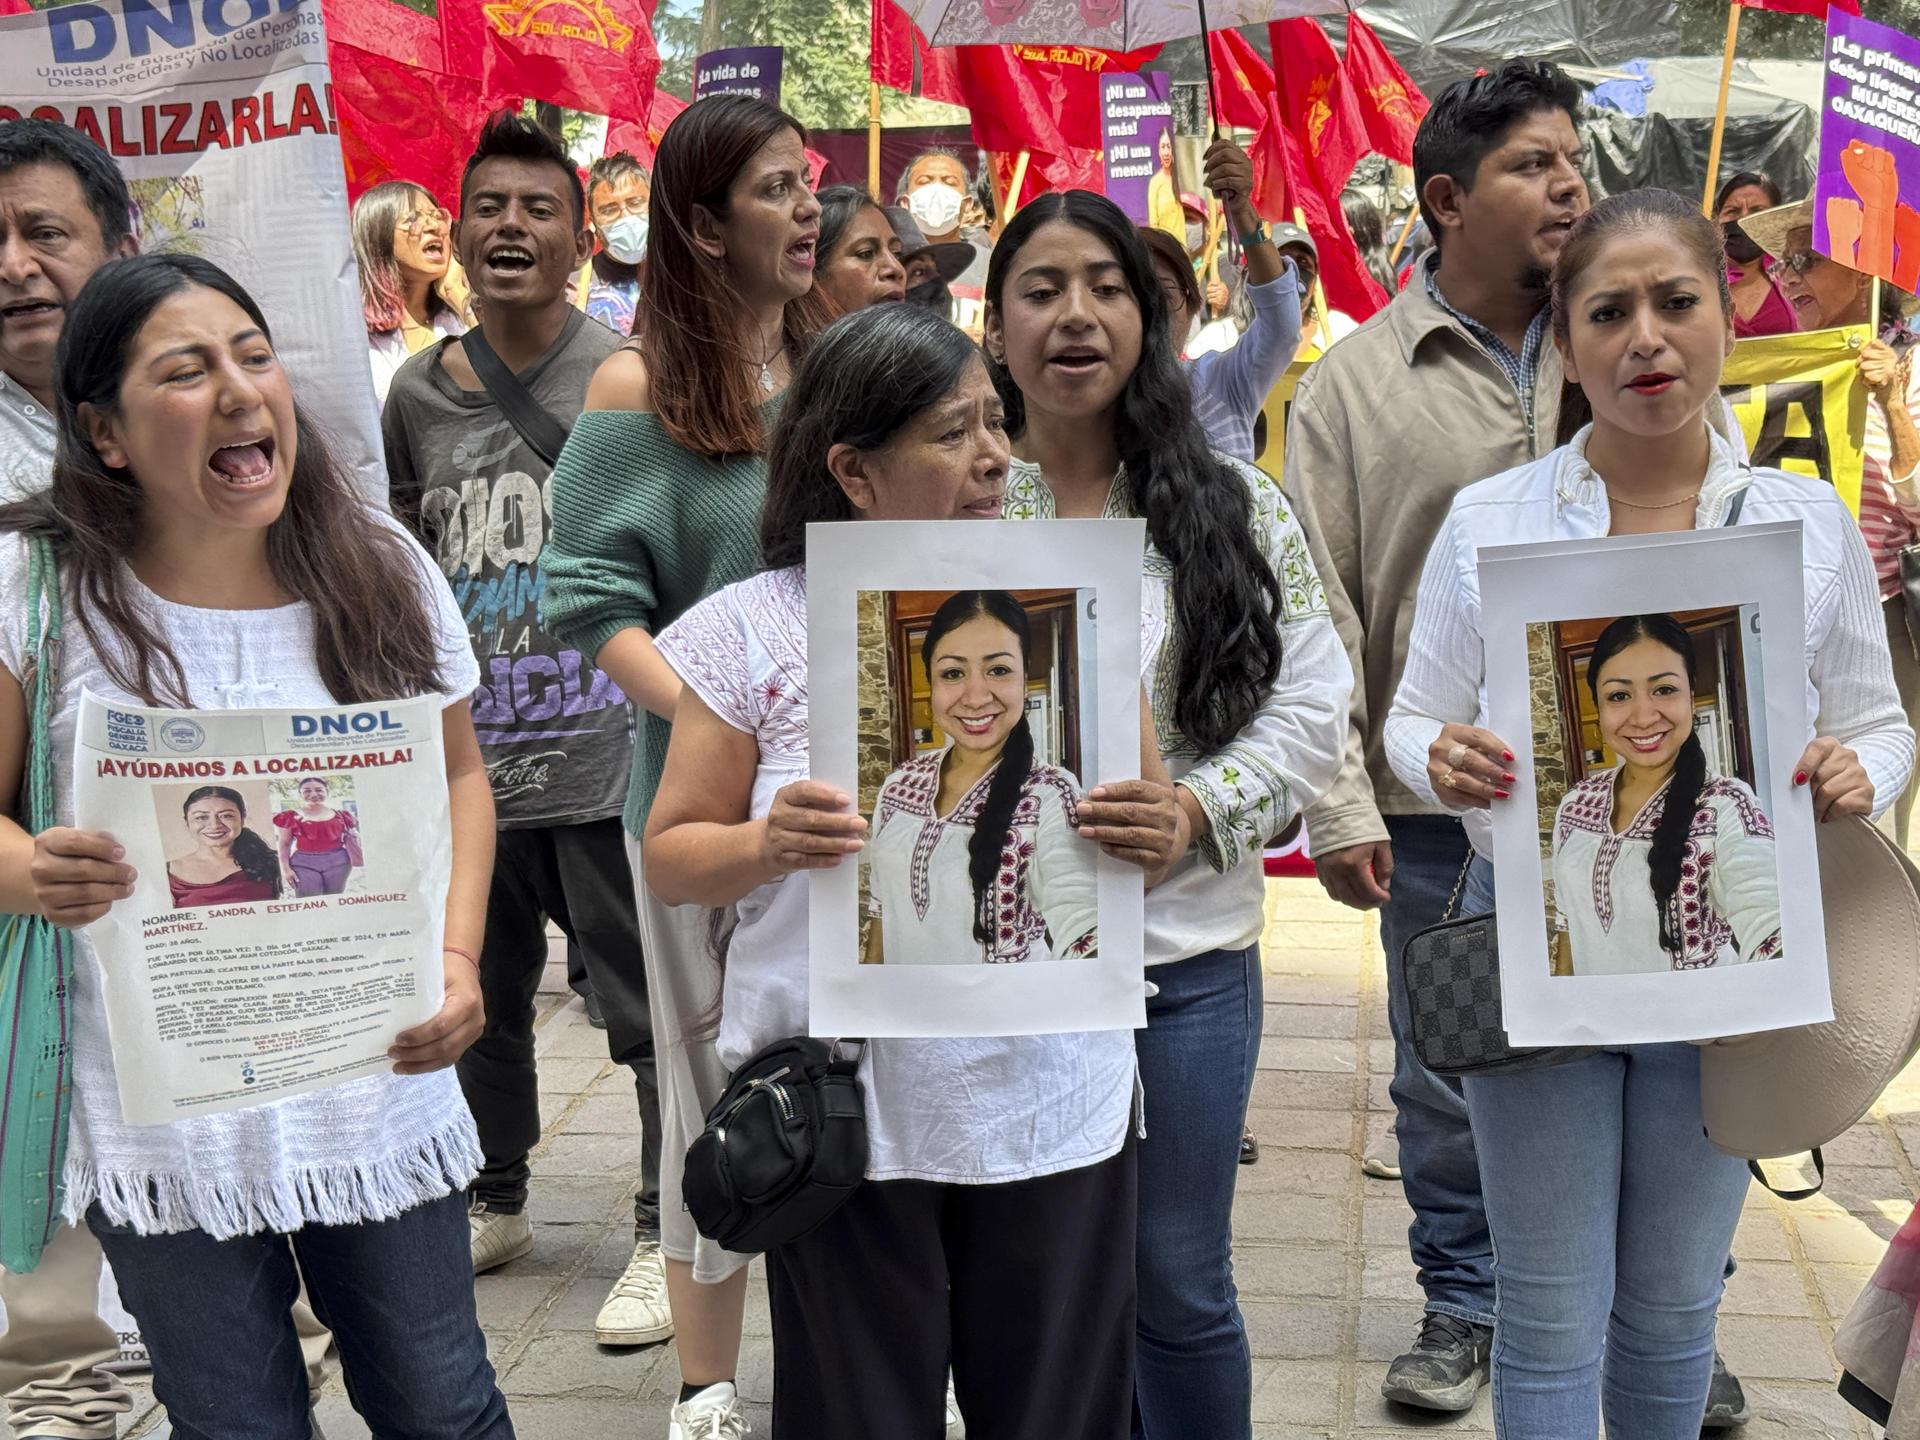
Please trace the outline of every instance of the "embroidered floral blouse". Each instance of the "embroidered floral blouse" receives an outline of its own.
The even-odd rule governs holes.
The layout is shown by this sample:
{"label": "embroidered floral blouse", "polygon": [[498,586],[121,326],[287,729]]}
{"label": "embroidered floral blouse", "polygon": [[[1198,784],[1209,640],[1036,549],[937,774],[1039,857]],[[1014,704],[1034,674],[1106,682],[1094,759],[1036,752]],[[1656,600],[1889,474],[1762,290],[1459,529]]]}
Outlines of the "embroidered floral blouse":
{"label": "embroidered floral blouse", "polygon": [[1077,787],[1070,773],[1050,766],[1034,766],[1011,820],[993,893],[994,939],[990,947],[973,938],[974,905],[969,848],[996,769],[987,773],[944,817],[935,813],[942,766],[948,749],[916,758],[886,778],[876,803],[869,857],[870,916],[881,919],[885,963],[1002,963],[1092,956],[1097,952],[1096,847],[1077,836]]}
{"label": "embroidered floral blouse", "polygon": [[1696,969],[1775,958],[1780,954],[1780,914],[1773,831],[1753,791],[1737,779],[1710,777],[1703,787],[1682,860],[1680,886],[1669,908],[1669,928],[1680,935],[1683,949],[1677,958],[1662,948],[1648,861],[1655,829],[1663,814],[1669,786],[1663,786],[1620,833],[1612,827],[1617,769],[1588,777],[1566,793],[1556,815],[1553,848],[1555,901],[1567,924],[1575,975],[1649,973],[1667,969]]}
{"label": "embroidered floral blouse", "polygon": [[[1256,943],[1264,923],[1264,884],[1260,860],[1264,847],[1330,786],[1339,770],[1352,690],[1352,672],[1305,538],[1276,481],[1254,466],[1216,453],[1247,484],[1253,537],[1280,584],[1282,666],[1263,703],[1245,729],[1219,750],[1205,755],[1175,724],[1181,654],[1173,594],[1173,566],[1149,539],[1143,561],[1143,662],[1160,750],[1172,777],[1193,794],[1210,821],[1208,832],[1146,898],[1146,958],[1149,965]],[[1015,460],[1009,470],[1002,513],[1011,520],[1056,518],[1055,499],[1036,464]],[[1111,519],[1130,517],[1123,474],[1116,474],[1103,514]]]}

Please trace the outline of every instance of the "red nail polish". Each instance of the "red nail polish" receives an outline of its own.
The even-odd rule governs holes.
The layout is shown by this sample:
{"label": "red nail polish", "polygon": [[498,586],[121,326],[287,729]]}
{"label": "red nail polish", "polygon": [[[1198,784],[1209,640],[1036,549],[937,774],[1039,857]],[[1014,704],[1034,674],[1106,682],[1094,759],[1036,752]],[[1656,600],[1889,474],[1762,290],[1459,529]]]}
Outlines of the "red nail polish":
{"label": "red nail polish", "polygon": [[1515,782],[1517,778],[1515,774],[1511,773],[1503,773],[1503,781],[1510,784]]}
{"label": "red nail polish", "polygon": [[1513,752],[1509,751],[1503,751],[1503,759],[1508,762],[1512,762],[1515,758]]}
{"label": "red nail polish", "polygon": [[1509,792],[1502,789],[1496,789],[1494,793],[1496,797],[1502,799],[1509,798]]}
{"label": "red nail polish", "polygon": [[1796,771],[1794,778],[1794,784],[1798,786],[1806,784],[1808,779],[1807,774],[1803,771]]}

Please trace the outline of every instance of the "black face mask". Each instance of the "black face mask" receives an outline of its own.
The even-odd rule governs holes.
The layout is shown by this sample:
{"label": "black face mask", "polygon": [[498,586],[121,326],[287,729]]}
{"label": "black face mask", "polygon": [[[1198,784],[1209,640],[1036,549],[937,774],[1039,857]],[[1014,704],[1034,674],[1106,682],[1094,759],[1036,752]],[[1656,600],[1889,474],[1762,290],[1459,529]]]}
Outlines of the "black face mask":
{"label": "black face mask", "polygon": [[904,299],[906,303],[933,310],[945,314],[951,310],[951,293],[945,281],[937,276],[905,291]]}
{"label": "black face mask", "polygon": [[1725,248],[1729,259],[1738,265],[1750,265],[1761,257],[1763,250],[1740,226],[1738,221],[1726,221],[1722,226]]}

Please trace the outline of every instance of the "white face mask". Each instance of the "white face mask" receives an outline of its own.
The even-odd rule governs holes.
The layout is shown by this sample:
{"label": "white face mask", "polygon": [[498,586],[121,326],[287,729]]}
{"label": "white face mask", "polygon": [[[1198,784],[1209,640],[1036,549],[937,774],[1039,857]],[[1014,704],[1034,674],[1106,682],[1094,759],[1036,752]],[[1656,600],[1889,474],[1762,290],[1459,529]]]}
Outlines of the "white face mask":
{"label": "white face mask", "polygon": [[623,215],[603,229],[602,236],[608,254],[618,262],[630,265],[639,264],[645,253],[648,231],[648,220],[645,216]]}
{"label": "white face mask", "polygon": [[923,230],[931,234],[942,234],[952,231],[957,225],[964,198],[960,191],[942,182],[932,182],[910,193],[908,204],[910,212]]}

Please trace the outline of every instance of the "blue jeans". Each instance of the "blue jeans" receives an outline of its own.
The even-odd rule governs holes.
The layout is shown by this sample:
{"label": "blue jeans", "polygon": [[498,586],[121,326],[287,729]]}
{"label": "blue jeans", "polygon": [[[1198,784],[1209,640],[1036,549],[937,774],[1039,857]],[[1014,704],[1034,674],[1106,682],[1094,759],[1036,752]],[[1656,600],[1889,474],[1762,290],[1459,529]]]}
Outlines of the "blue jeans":
{"label": "blue jeans", "polygon": [[1147,1003],[1148,1026],[1136,1032],[1137,1055],[1145,1094],[1146,1134],[1138,1149],[1136,1416],[1134,1436],[1158,1440],[1205,1435],[1211,1440],[1246,1440],[1251,1434],[1251,1355],[1232,1277],[1231,1213],[1238,1173],[1240,1140],[1258,1058],[1262,1026],[1263,987],[1258,945],[1242,950],[1218,950],[1149,969],[1148,976],[1160,989]]}
{"label": "blue jeans", "polygon": [[1705,1139],[1701,1117],[1698,1048],[1686,1042],[1619,1047],[1545,1070],[1465,1080],[1496,1248],[1497,1297],[1493,1363],[1495,1425],[1501,1440],[1575,1440],[1595,1436],[1602,1411],[1608,1435],[1644,1440],[1696,1440],[1711,1378],[1715,1324],[1730,1244],[1749,1184],[1746,1162],[1715,1150]]}
{"label": "blue jeans", "polygon": [[465,1196],[457,1193],[415,1207],[390,1220],[338,1226],[310,1225],[290,1234],[266,1232],[220,1241],[200,1230],[145,1236],[109,1222],[96,1205],[86,1217],[115,1271],[123,1300],[150,1348],[156,1398],[166,1406],[176,1440],[284,1440],[309,1434],[309,1386],[290,1312],[303,1273],[314,1311],[336,1336],[349,1397],[377,1440],[513,1440],[514,1433],[476,1319]]}
{"label": "blue jeans", "polygon": [[[1419,1062],[1412,1045],[1410,1011],[1397,958],[1415,933],[1441,922],[1470,848],[1460,821],[1442,815],[1385,816],[1393,853],[1392,898],[1381,912],[1381,936],[1387,959],[1389,1024],[1396,1058],[1390,1093],[1396,1107],[1399,1156],[1405,1196],[1415,1215],[1409,1231],[1410,1252],[1426,1297],[1426,1310],[1489,1326],[1493,1319],[1492,1252],[1473,1133],[1459,1083],[1436,1075]],[[1454,917],[1492,909],[1490,890],[1483,903],[1470,908],[1463,900]]]}

